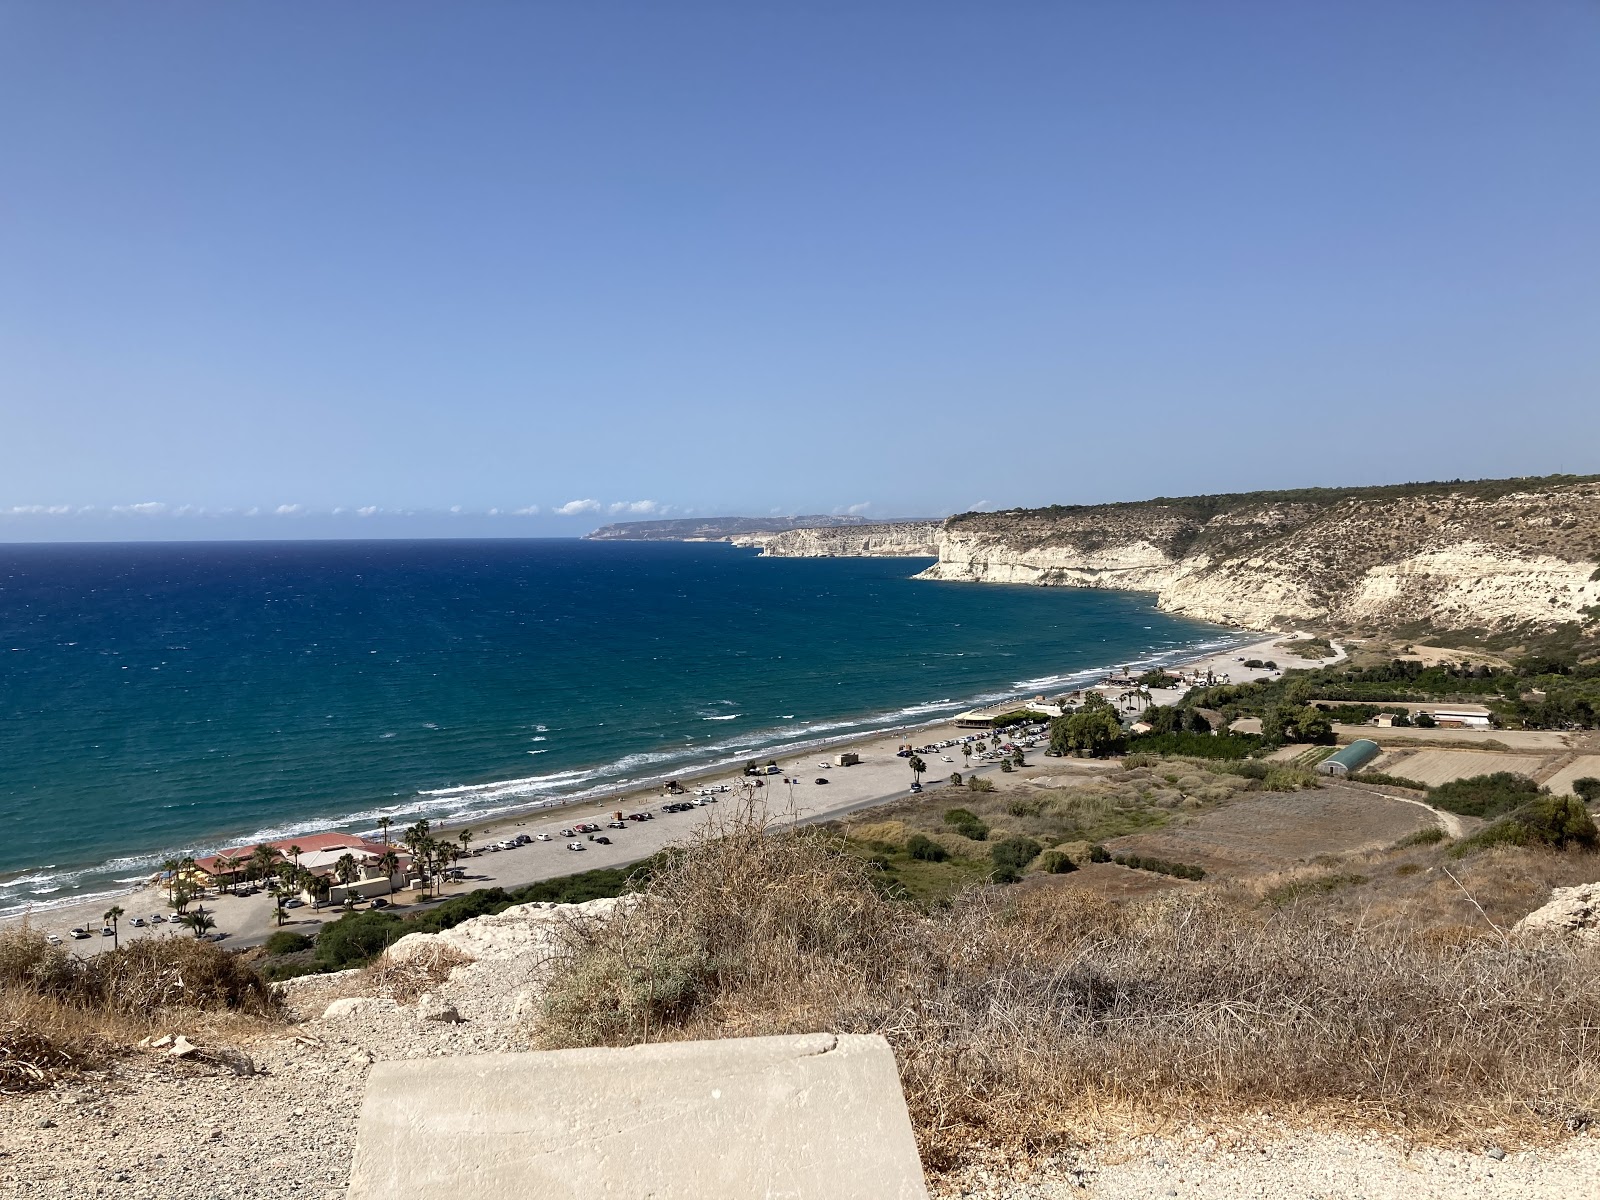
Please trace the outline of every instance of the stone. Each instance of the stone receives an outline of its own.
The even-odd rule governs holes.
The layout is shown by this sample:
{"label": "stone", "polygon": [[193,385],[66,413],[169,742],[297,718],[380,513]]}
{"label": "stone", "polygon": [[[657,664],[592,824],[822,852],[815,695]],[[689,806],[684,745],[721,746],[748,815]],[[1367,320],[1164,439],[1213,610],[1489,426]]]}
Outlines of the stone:
{"label": "stone", "polygon": [[1528,934],[1553,933],[1568,936],[1578,941],[1600,944],[1600,882],[1553,889],[1547,903],[1518,921],[1513,931]]}
{"label": "stone", "polygon": [[471,1194],[474,1200],[648,1196],[655,1200],[734,1200],[752,1196],[788,1200],[927,1200],[923,1174],[891,1049],[879,1036],[817,1034],[383,1062],[368,1075],[347,1200],[391,1200],[396,1195]]}
{"label": "stone", "polygon": [[41,1130],[55,1128],[57,1123],[52,1118],[41,1118],[37,1123],[37,1127]]}
{"label": "stone", "polygon": [[514,996],[508,1024],[514,1028],[521,1028],[529,1024],[538,1014],[540,1007],[540,992],[533,988],[521,988]]}
{"label": "stone", "polygon": [[1502,1148],[1498,1146],[1489,1146],[1486,1151],[1486,1155],[1490,1158],[1496,1161],[1503,1161],[1506,1157],[1506,1151]]}
{"label": "stone", "polygon": [[187,1058],[196,1054],[199,1048],[192,1044],[183,1035],[179,1035],[167,1051],[170,1056],[177,1058]]}
{"label": "stone", "polygon": [[424,993],[419,999],[417,1007],[417,1018],[420,1023],[460,1023],[462,1019],[455,1005],[431,993]]}
{"label": "stone", "polygon": [[335,1000],[328,1004],[322,1015],[322,1020],[338,1020],[350,1017],[369,1010],[376,1011],[390,1010],[397,1007],[394,1001],[386,999],[367,997],[348,997]]}

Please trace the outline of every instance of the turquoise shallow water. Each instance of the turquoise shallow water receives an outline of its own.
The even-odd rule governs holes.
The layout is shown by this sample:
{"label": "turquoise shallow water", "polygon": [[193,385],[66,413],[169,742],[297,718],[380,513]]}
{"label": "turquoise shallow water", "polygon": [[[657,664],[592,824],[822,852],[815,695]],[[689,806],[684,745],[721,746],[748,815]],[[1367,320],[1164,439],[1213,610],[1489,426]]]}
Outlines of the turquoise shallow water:
{"label": "turquoise shallow water", "polygon": [[371,828],[378,817],[459,819],[652,778],[773,747],[929,720],[976,699],[1055,686],[1087,671],[1229,641],[1228,631],[1156,613],[1148,597],[1110,592],[930,583],[910,579],[927,559],[768,559],[722,544],[532,541],[0,546],[0,912],[77,897],[141,878],[166,854],[322,829]]}

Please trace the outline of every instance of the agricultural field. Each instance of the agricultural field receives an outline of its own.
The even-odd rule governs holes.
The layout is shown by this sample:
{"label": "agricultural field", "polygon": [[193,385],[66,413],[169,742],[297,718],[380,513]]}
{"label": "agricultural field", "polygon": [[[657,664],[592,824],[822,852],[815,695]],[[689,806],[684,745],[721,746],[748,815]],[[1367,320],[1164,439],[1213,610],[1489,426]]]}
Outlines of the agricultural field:
{"label": "agricultural field", "polygon": [[1588,755],[1579,758],[1558,771],[1544,782],[1550,791],[1556,794],[1573,794],[1573,783],[1578,779],[1587,777],[1600,778],[1600,755]]}
{"label": "agricultural field", "polygon": [[1549,756],[1519,755],[1484,751],[1440,750],[1424,750],[1387,763],[1381,768],[1385,773],[1414,780],[1432,787],[1460,779],[1500,772],[1506,772],[1533,777],[1550,760]]}

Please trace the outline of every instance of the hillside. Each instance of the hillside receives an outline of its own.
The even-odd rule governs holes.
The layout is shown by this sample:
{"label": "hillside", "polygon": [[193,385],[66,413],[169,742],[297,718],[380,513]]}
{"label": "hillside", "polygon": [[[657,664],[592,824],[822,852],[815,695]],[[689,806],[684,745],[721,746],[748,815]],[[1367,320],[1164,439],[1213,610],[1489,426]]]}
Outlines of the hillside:
{"label": "hillside", "polygon": [[1600,607],[1600,476],[1538,478],[1246,493],[961,514],[944,522],[820,529],[732,538],[772,555],[937,555],[938,561],[918,576],[930,580],[1111,588],[1154,592],[1163,611],[1258,629],[1308,624],[1379,629],[1421,624],[1437,629],[1547,626],[1595,619]]}

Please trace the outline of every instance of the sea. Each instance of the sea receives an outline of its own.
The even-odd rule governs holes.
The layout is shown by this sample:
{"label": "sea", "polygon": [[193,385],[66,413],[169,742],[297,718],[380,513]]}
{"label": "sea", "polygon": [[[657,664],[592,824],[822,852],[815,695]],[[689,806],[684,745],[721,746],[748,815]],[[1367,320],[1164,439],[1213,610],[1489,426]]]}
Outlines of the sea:
{"label": "sea", "polygon": [[945,717],[978,701],[1061,689],[1123,664],[1164,662],[1238,640],[1233,632],[1156,612],[1151,596],[1107,591],[914,581],[927,558],[772,559],[727,544],[532,540],[0,545],[0,916],[116,892],[145,880],[165,857],[317,831],[373,831],[379,818],[459,822],[578,799],[713,764],[737,762]]}

